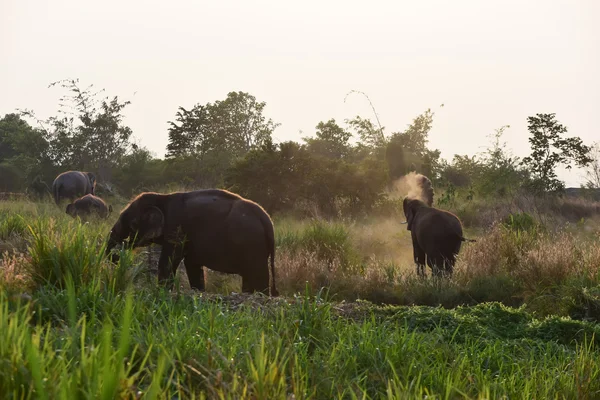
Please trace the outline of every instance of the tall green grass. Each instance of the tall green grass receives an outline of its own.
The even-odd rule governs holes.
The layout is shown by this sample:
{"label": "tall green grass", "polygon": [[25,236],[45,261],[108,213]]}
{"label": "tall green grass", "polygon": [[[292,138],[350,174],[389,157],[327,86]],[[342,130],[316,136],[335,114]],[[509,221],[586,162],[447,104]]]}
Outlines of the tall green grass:
{"label": "tall green grass", "polygon": [[[600,353],[597,348],[598,325],[558,318],[538,320],[522,309],[513,310],[494,304],[448,310],[424,307],[379,308],[364,304],[356,307],[338,308],[319,298],[300,296],[290,302],[238,308],[234,311],[221,301],[204,300],[200,297],[173,297],[164,292],[144,291],[110,300],[118,304],[113,314],[100,320],[91,320],[74,312],[62,323],[32,324],[31,307],[24,305],[9,306],[9,299],[0,294],[0,334],[4,339],[0,344],[0,393],[17,397],[52,398],[129,398],[142,395],[146,398],[290,398],[380,398],[384,397],[421,398],[425,395],[437,398],[553,398],[557,395],[572,398],[594,398],[600,394]],[[78,299],[74,289],[67,289],[63,307],[73,309]]]}
{"label": "tall green grass", "polygon": [[351,270],[357,268],[360,264],[361,258],[354,248],[348,229],[343,223],[337,222],[330,222],[322,220],[313,220],[306,226],[294,229],[288,225],[283,228],[277,229],[276,242],[276,246],[281,249],[296,253],[301,250],[311,252],[315,254],[316,258],[326,263],[331,267],[336,263],[344,270]]}

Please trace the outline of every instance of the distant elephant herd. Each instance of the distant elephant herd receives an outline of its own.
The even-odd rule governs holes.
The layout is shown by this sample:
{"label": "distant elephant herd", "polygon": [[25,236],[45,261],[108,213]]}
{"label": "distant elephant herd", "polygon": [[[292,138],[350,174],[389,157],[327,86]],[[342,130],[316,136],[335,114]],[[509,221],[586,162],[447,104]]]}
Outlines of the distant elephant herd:
{"label": "distant elephant herd", "polygon": [[[219,272],[241,275],[242,279],[242,291],[247,293],[258,292],[278,296],[275,284],[275,249],[274,226],[268,213],[258,204],[229,191],[218,189],[199,190],[166,194],[147,192],[139,194],[123,209],[111,230],[106,251],[112,262],[118,262],[119,256],[111,251],[126,241],[133,247],[140,247],[156,244],[161,247],[158,269],[158,282],[171,286],[179,264],[184,261],[187,274],[191,288],[203,291],[205,287],[203,266]],[[424,266],[427,262],[434,276],[447,276],[452,274],[457,255],[463,241],[475,241],[464,238],[461,222],[454,214],[432,207],[433,196],[429,196],[425,201],[416,198],[406,197],[403,202],[403,210],[407,220],[407,228],[411,233],[415,261],[418,275],[425,276]],[[84,218],[93,214],[107,219],[113,208],[95,194],[96,178],[92,172],[70,171],[61,174],[53,181],[52,193],[57,206],[65,199],[70,201],[66,208],[66,213],[74,217]]]}

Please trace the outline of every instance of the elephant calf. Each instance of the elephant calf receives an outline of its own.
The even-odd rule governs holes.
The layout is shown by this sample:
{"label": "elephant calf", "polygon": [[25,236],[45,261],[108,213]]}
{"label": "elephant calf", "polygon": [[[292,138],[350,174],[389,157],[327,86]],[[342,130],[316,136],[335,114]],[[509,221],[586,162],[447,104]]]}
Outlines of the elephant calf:
{"label": "elephant calf", "polygon": [[[224,190],[213,189],[163,194],[149,192],[140,194],[122,211],[119,218],[111,230],[106,253],[126,239],[135,247],[146,246],[154,242],[162,247],[158,268],[158,279],[160,283],[168,283],[170,287],[178,266],[183,259],[191,287],[203,291],[205,287],[203,266],[219,272],[242,275],[242,292],[253,292],[258,291],[269,294],[269,256],[272,278],[270,288],[270,296],[276,296],[274,260],[275,255],[274,229],[270,217],[261,206],[236,194]],[[113,256],[111,260],[115,261],[117,257]]]}
{"label": "elephant calf", "polygon": [[460,220],[453,213],[431,207],[417,199],[405,198],[403,202],[403,208],[407,221],[407,228],[411,233],[415,263],[417,267],[417,273],[420,277],[425,275],[424,269],[425,261],[432,270],[433,276],[451,275],[463,241],[476,241],[464,238]]}
{"label": "elephant calf", "polygon": [[107,205],[101,198],[91,194],[88,194],[67,205],[66,209],[66,213],[74,217],[80,217],[84,218],[95,214],[102,218],[107,218],[113,210],[111,205]]}

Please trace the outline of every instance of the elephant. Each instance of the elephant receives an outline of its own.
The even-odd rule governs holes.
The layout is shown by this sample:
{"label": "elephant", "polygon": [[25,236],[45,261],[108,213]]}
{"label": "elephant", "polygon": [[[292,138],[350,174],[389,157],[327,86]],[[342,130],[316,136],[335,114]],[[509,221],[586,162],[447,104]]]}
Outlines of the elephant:
{"label": "elephant", "polygon": [[52,192],[57,206],[64,199],[68,199],[71,203],[76,199],[87,194],[95,195],[96,175],[90,172],[72,171],[66,171],[57,176],[52,185]]}
{"label": "elephant", "polygon": [[[226,190],[218,189],[204,189],[192,191],[165,194],[152,192],[141,193],[125,207],[111,230],[106,250],[107,254],[116,246],[127,240],[133,248],[156,244],[162,246],[158,267],[158,284],[172,288],[173,280],[179,264],[183,259],[191,288],[204,292],[205,284],[203,267],[225,273],[242,275],[242,291],[247,293],[258,292],[269,294],[269,256],[272,279],[270,289],[270,296],[278,296],[275,284],[275,252],[274,229],[271,218],[259,204]],[[115,263],[119,256],[112,254],[111,259]]]}
{"label": "elephant", "polygon": [[107,205],[103,199],[91,194],[87,194],[74,201],[74,202],[67,205],[65,212],[73,217],[82,217],[84,218],[95,214],[102,218],[108,218],[110,214],[113,210],[111,205]]}
{"label": "elephant", "polygon": [[26,192],[31,199],[42,200],[47,197],[51,196],[51,191],[47,184],[41,178],[38,174],[32,181],[26,190]]}
{"label": "elephant", "polygon": [[425,276],[424,266],[426,261],[434,276],[448,276],[452,275],[457,256],[463,242],[476,242],[471,239],[466,239],[463,235],[462,225],[458,217],[449,212],[432,207],[418,199],[406,197],[403,201],[403,208],[406,219],[407,228],[411,233],[414,257],[417,268],[417,276]]}

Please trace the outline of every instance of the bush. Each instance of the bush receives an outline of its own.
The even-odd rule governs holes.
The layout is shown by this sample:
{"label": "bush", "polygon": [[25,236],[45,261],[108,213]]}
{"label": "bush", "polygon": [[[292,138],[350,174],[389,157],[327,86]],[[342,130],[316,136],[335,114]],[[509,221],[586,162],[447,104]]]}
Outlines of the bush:
{"label": "bush", "polygon": [[339,223],[327,222],[323,220],[313,220],[309,225],[304,227],[299,231],[286,231],[282,232],[277,235],[277,247],[297,253],[301,249],[315,254],[318,260],[326,262],[329,268],[333,268],[337,263],[343,270],[348,270],[356,268],[360,261],[360,257],[354,249],[349,232],[343,223]]}
{"label": "bush", "polygon": [[503,225],[508,229],[513,232],[534,232],[538,228],[538,224],[532,216],[525,212],[520,213],[513,213],[504,218]]}
{"label": "bush", "polygon": [[117,265],[113,267],[107,260],[105,253],[106,243],[106,235],[90,228],[89,224],[81,224],[74,220],[66,222],[51,218],[46,220],[41,218],[31,229],[32,241],[29,251],[31,258],[31,276],[38,287],[46,285],[56,286],[61,289],[66,288],[67,282],[72,281],[76,288],[83,288],[89,285],[101,284],[104,288],[113,292],[123,290],[131,283],[137,272],[137,268],[133,268],[133,256],[130,251],[122,250],[120,259]]}
{"label": "bush", "polygon": [[27,225],[24,218],[20,215],[11,213],[5,211],[0,213],[0,240],[6,241],[13,236],[21,236],[25,234],[27,230]]}

